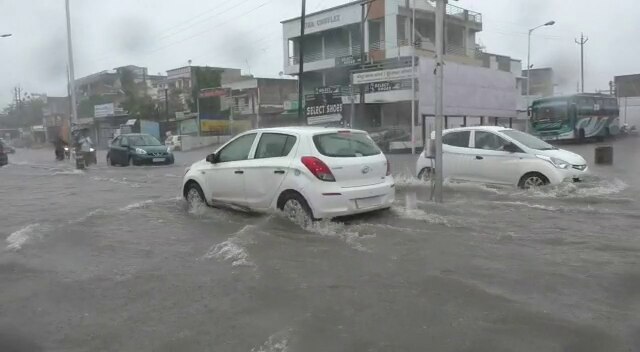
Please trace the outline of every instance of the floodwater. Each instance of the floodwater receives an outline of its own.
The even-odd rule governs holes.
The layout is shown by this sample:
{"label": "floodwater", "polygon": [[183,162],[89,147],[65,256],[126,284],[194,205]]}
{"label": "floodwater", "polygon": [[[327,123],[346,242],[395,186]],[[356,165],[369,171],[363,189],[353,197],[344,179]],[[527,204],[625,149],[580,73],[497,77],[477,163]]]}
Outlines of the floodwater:
{"label": "floodwater", "polygon": [[166,167],[107,167],[101,154],[100,165],[78,172],[67,163],[54,163],[52,150],[19,150],[0,171],[0,351],[498,351],[640,351],[640,139],[616,141],[614,166],[593,166],[593,144],[563,146],[586,156],[593,174],[585,183],[564,185],[531,191],[449,183],[445,189],[446,204],[438,205],[428,202],[428,186],[412,178],[414,158],[403,154],[390,156],[398,187],[397,202],[390,211],[331,222],[325,220],[305,229],[278,214],[252,215],[211,208],[189,208],[180,197],[180,185],[185,166],[207,154],[205,150],[176,154],[177,165]]}

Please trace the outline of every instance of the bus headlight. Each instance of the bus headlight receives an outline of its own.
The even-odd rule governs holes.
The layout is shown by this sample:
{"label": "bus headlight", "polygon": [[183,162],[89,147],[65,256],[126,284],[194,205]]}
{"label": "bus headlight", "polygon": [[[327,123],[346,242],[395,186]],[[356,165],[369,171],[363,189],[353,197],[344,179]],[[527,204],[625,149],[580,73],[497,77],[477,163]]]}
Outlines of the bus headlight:
{"label": "bus headlight", "polygon": [[572,165],[561,159],[550,157],[543,155],[537,155],[535,156],[550,163],[555,167],[561,169],[569,169]]}

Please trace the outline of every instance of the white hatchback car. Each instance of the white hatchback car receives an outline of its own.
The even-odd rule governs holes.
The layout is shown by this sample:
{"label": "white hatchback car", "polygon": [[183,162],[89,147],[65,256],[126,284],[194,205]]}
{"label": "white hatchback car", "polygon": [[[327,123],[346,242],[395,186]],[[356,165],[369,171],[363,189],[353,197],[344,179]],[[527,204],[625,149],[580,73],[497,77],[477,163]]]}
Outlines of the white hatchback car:
{"label": "white hatchback car", "polygon": [[[575,153],[557,148],[525,132],[496,126],[476,126],[443,130],[443,173],[445,179],[492,184],[516,185],[521,188],[528,188],[560,183],[566,180],[578,181],[588,172],[587,163],[583,157]],[[418,178],[426,179],[433,173],[433,160],[424,151],[417,160],[416,171]]]}
{"label": "white hatchback car", "polygon": [[183,195],[189,201],[198,198],[210,205],[225,205],[259,212],[277,209],[284,210],[289,217],[296,217],[304,213],[310,219],[329,218],[367,212],[391,207],[395,197],[395,185],[387,159],[366,132],[358,130],[316,127],[287,127],[253,130],[238,135],[205,159],[194,163],[185,173],[183,183]]}

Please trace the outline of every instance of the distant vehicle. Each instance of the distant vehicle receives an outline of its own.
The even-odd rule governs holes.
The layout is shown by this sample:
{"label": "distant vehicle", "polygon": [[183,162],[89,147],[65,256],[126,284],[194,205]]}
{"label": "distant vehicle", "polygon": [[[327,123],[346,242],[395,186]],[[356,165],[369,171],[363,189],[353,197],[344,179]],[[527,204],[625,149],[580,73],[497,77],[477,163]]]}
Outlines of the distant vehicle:
{"label": "distant vehicle", "polygon": [[589,138],[596,138],[600,139],[619,134],[620,127],[618,102],[615,97],[607,95],[582,93],[566,96],[550,97],[535,100],[532,104],[530,113],[531,117],[530,121],[532,133],[544,140],[574,140],[583,141]]}
{"label": "distant vehicle", "polygon": [[165,141],[165,145],[173,150],[177,150],[178,151],[182,150],[182,135],[173,135],[168,137]]}
{"label": "distant vehicle", "polygon": [[153,136],[146,134],[122,134],[112,139],[107,156],[107,164],[112,166],[116,165],[129,166],[130,164],[139,165],[174,164],[174,156],[169,147],[163,145]]}
{"label": "distant vehicle", "polygon": [[3,143],[4,147],[5,153],[9,154],[13,154],[17,151],[15,149],[9,142],[2,138],[0,138],[0,142]]}
{"label": "distant vehicle", "polygon": [[253,211],[283,210],[288,217],[308,220],[363,213],[391,207],[395,197],[395,186],[386,157],[366,132],[349,129],[314,127],[285,127],[254,130],[240,134],[203,160],[195,163],[187,171],[183,180],[183,195],[189,201],[202,201],[209,205],[226,205]]}
{"label": "distant vehicle", "polygon": [[[579,181],[589,171],[584,158],[577,154],[557,148],[529,134],[516,130],[495,126],[478,126],[444,130],[443,135],[443,157],[444,177],[451,180],[492,184],[514,185],[524,189],[551,184],[558,184],[566,180]],[[416,175],[422,179],[429,179],[433,173],[433,161],[425,150],[419,157],[416,163]]]}
{"label": "distant vehicle", "polygon": [[8,164],[8,158],[7,153],[6,144],[1,138],[0,141],[0,167]]}

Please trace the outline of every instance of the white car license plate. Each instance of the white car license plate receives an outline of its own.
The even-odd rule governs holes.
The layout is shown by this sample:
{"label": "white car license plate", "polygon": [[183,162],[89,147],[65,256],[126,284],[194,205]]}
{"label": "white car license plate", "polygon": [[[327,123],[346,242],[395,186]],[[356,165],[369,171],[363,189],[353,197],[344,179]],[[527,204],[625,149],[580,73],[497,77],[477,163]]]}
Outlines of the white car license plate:
{"label": "white car license plate", "polygon": [[165,162],[165,158],[153,158],[153,160],[151,161],[156,162]]}
{"label": "white car license plate", "polygon": [[355,200],[356,204],[357,209],[363,209],[377,206],[381,204],[381,198],[380,196],[377,196],[373,197],[363,198],[357,199]]}

